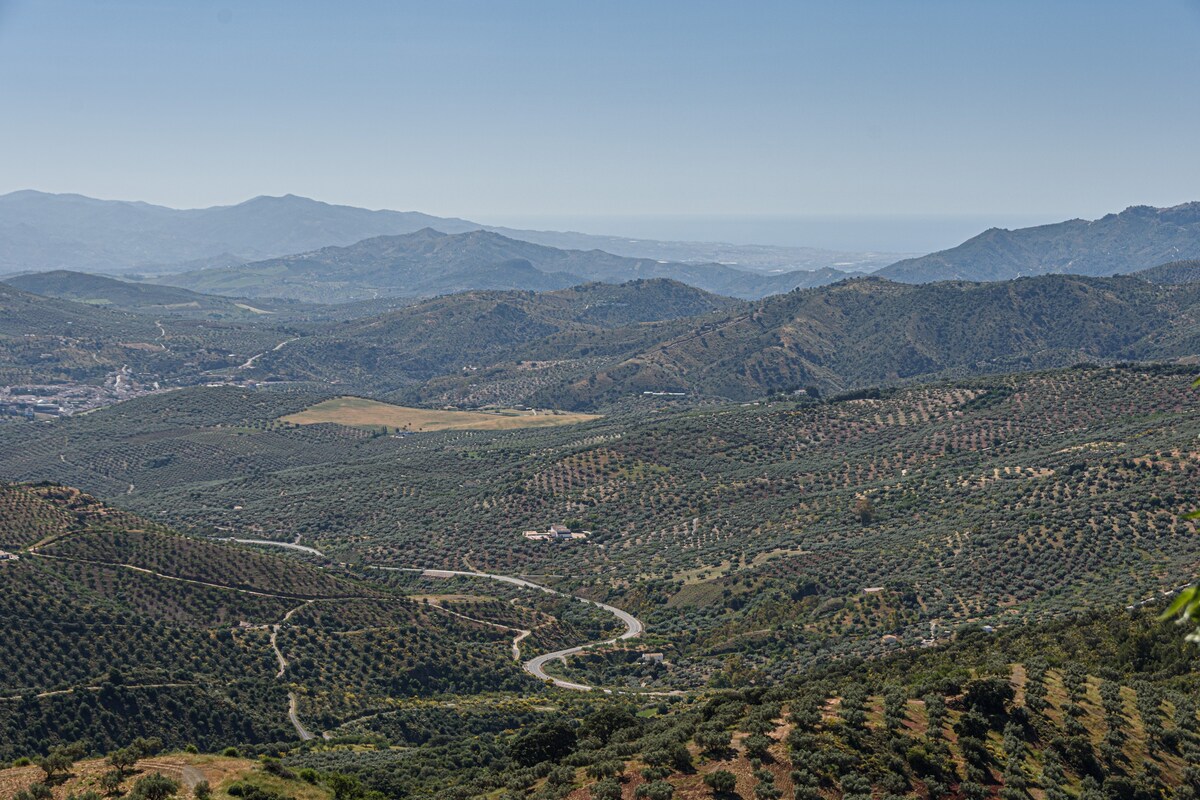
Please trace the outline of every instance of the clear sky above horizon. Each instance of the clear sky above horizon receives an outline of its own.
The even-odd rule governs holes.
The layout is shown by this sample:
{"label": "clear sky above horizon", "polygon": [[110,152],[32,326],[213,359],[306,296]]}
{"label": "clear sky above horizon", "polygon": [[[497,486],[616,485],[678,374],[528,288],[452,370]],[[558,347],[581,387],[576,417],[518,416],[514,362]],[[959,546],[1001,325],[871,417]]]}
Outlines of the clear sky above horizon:
{"label": "clear sky above horizon", "polygon": [[641,218],[958,217],[1032,220],[1098,216],[1134,204],[1168,205],[1200,198],[1200,1],[1062,2],[622,2],[208,2],[0,0],[0,192],[29,188],[192,207],[238,202],[254,195],[294,193],[338,203],[409,210],[509,223]]}

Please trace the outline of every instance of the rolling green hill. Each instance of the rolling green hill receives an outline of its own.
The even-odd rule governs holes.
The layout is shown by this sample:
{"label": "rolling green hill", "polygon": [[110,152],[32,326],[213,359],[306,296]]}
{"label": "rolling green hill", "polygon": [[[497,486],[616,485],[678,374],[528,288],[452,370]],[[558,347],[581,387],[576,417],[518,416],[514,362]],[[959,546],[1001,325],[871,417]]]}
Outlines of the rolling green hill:
{"label": "rolling green hill", "polygon": [[[869,391],[835,402],[789,402],[670,411],[652,402],[576,426],[506,431],[450,431],[387,437],[333,425],[295,427],[276,421],[308,403],[306,396],[203,388],[134,401],[53,424],[13,427],[12,447],[0,457],[0,473],[16,479],[69,481],[146,515],[198,533],[303,541],[342,561],[454,569],[467,565],[502,574],[570,575],[559,584],[638,613],[680,668],[659,678],[667,686],[703,684],[728,652],[769,660],[779,671],[842,654],[876,655],[892,648],[884,636],[913,647],[938,628],[983,619],[994,625],[1022,624],[1089,606],[1140,602],[1193,578],[1197,546],[1190,524],[1173,515],[1193,506],[1193,455],[1185,445],[1199,434],[1186,370],[1125,367],[1089,368],[973,379],[887,391]],[[594,532],[585,544],[558,546],[526,541],[520,534],[556,522]],[[862,498],[869,500],[869,515],[855,509]]]}
{"label": "rolling green hill", "polygon": [[373,315],[375,300],[357,304],[344,315],[321,309],[238,322],[158,318],[108,310],[7,289],[0,296],[8,312],[0,329],[0,367],[7,367],[8,383],[30,381],[36,373],[54,380],[97,380],[125,365],[143,381],[184,384],[233,376],[326,392],[367,394],[402,404],[602,409],[650,392],[683,393],[691,397],[748,400],[809,387],[825,394],[922,379],[1060,366],[1090,360],[1170,359],[1191,356],[1200,344],[1194,315],[1200,297],[1194,283],[1152,283],[1137,276],[1099,277],[1051,275],[1005,282],[908,285],[865,277],[749,302],[716,296],[674,281],[655,279],[620,284],[594,283],[549,292],[473,291],[422,300]]}
{"label": "rolling green hill", "polygon": [[530,686],[511,659],[508,630],[410,600],[385,585],[353,580],[305,563],[248,548],[181,536],[152,521],[113,509],[76,490],[52,484],[10,485],[0,485],[1,543],[20,558],[0,562],[0,611],[6,623],[0,642],[0,761],[45,751],[52,746],[82,740],[99,753],[125,745],[137,735],[157,736],[174,748],[190,743],[211,749],[231,744],[296,739],[300,724],[288,719],[289,702],[317,730],[389,703],[391,698]]}
{"label": "rolling green hill", "polygon": [[995,284],[946,283],[911,287],[870,278],[764,299],[746,313],[730,315],[662,341],[561,390],[590,402],[616,390],[673,389],[745,400],[812,384],[827,392],[935,375],[1008,371],[1051,366],[1098,358],[1123,359],[1181,356],[1193,353],[1196,333],[1191,314],[1198,297],[1195,292],[1154,289],[1130,278],[1090,279],[1050,276]]}
{"label": "rolling green hill", "polygon": [[190,383],[204,381],[206,373],[235,367],[252,355],[267,350],[287,335],[269,325],[184,319],[157,320],[153,317],[38,295],[0,283],[0,386],[22,383],[49,384],[69,382],[102,383],[126,367],[129,378],[145,385],[156,381]]}
{"label": "rolling green hill", "polygon": [[[911,286],[867,277],[736,305],[697,301],[676,284],[650,284],[549,293],[465,293],[417,303],[390,313],[329,327],[257,362],[254,376],[331,383],[411,404],[533,406],[578,409],[602,408],[650,392],[682,392],[692,396],[748,400],[807,387],[826,393],[932,377],[1043,368],[1099,359],[1177,358],[1194,354],[1198,343],[1194,311],[1199,297],[1194,286],[1156,286],[1134,277],[1095,278],[1056,275],[998,283],[949,283]],[[651,313],[678,303],[677,314],[708,312],[691,318]],[[606,294],[626,299],[584,304],[584,298]]]}
{"label": "rolling green hill", "polygon": [[673,281],[655,279],[616,285],[594,283],[554,292],[468,292],[421,301],[385,314],[354,319],[325,327],[277,352],[265,354],[248,374],[259,377],[345,386],[367,391],[386,391],[411,386],[451,372],[472,371],[513,360],[530,362],[515,365],[515,370],[538,379],[547,367],[574,369],[579,359],[610,358],[652,344],[667,334],[688,329],[694,318],[743,307],[741,302],[707,293]]}
{"label": "rolling green hill", "polygon": [[[1200,750],[1195,684],[1196,649],[1177,627],[1154,622],[1163,594],[1193,577],[1197,556],[1194,525],[1179,515],[1194,507],[1196,405],[1185,370],[1129,366],[1028,373],[863,393],[833,402],[768,404],[620,414],[568,429],[294,439],[282,460],[253,437],[309,435],[271,421],[308,398],[221,387],[140,399],[81,417],[23,429],[0,459],[4,475],[32,466],[102,487],[126,512],[59,485],[4,486],[0,492],[0,546],[22,557],[0,565],[0,596],[8,633],[0,642],[0,760],[82,738],[104,751],[140,735],[286,756],[285,767],[354,775],[368,788],[401,798],[602,797],[616,784],[624,798],[670,785],[675,797],[709,797],[705,776],[727,770],[742,797],[913,794],[920,796],[1188,796]],[[512,628],[536,629],[535,646],[547,649],[602,635],[566,601],[553,605],[505,584],[331,567],[341,561],[535,574],[560,589],[613,603],[645,621],[645,637],[569,657],[551,673],[633,694],[574,693],[544,689],[519,673],[509,654]],[[193,531],[303,542],[330,554],[313,562],[177,535],[157,519]],[[588,541],[561,545],[525,541],[519,531],[561,519],[593,531]],[[290,691],[303,724],[335,737],[300,743],[287,718]],[[220,446],[193,460],[190,475],[171,465],[201,436]],[[270,642],[272,625],[287,667],[281,678]],[[645,652],[663,652],[663,664],[642,661]]]}

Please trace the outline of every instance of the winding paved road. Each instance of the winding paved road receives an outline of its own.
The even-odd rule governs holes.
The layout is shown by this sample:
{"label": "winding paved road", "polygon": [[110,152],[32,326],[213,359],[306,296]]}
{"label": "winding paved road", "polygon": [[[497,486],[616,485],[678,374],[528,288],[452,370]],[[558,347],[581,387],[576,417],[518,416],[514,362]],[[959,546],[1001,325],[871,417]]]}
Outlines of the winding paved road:
{"label": "winding paved road", "polygon": [[290,542],[285,542],[269,540],[229,537],[223,537],[216,539],[220,541],[229,541],[244,544],[261,545],[286,548],[302,552],[324,558],[324,553],[314,548]]}
{"label": "winding paved road", "polygon": [[288,716],[302,741],[307,741],[316,738],[314,734],[306,729],[299,719],[297,711],[298,701],[296,694],[290,691],[288,693],[289,703]]}
{"label": "winding paved road", "polygon": [[[555,678],[545,672],[544,666],[551,661],[563,660],[592,646],[610,644],[640,636],[644,630],[644,624],[631,614],[608,604],[570,595],[530,581],[510,576],[474,571],[466,571],[372,566],[369,568],[391,571],[416,572],[426,577],[470,577],[491,579],[564,597],[569,597],[600,608],[616,616],[626,627],[626,631],[617,637],[599,642],[589,643],[537,656],[523,663],[523,669],[541,681],[550,681],[559,688],[579,691],[593,691],[596,687]],[[513,642],[514,653],[519,659],[519,641],[525,637],[521,636]],[[599,689],[607,694],[612,690]]]}

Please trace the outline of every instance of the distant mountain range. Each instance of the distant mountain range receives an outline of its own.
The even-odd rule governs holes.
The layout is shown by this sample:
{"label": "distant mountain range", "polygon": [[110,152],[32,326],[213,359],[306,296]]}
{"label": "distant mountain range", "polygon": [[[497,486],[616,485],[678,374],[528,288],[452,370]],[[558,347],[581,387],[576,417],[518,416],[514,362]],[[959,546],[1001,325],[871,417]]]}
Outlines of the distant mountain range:
{"label": "distant mountain range", "polygon": [[525,231],[412,212],[373,210],[329,204],[297,196],[258,197],[236,205],[201,209],[179,210],[138,202],[100,200],[72,194],[50,194],[26,190],[0,196],[0,274],[58,269],[113,273],[172,271],[254,261],[354,243],[371,237],[412,233],[428,227],[447,234],[486,229],[520,240],[566,249],[599,249],[630,257],[687,262],[734,262],[746,269],[764,271],[810,270],[836,266],[851,271],[869,271],[895,261],[898,255],[883,253],[853,253],[810,248],[644,240],[567,232]]}
{"label": "distant mountain range", "polygon": [[448,234],[427,228],[410,234],[370,238],[345,247],[335,247],[242,265],[160,276],[157,280],[201,292],[239,296],[289,298],[311,302],[340,302],[386,297],[426,297],[478,289],[510,289],[549,291],[593,281],[616,283],[648,278],[669,278],[718,294],[753,299],[798,288],[828,284],[847,276],[838,270],[795,271],[774,275],[746,272],[718,264],[691,264],[624,257],[597,250],[565,250],[518,240],[485,230]]}
{"label": "distant mountain range", "polygon": [[896,263],[877,272],[879,276],[908,283],[922,283],[946,280],[993,281],[1053,273],[1101,276],[1129,273],[1173,261],[1200,258],[1200,201],[1167,208],[1136,206],[1094,221],[1077,219],[1055,224],[1012,230],[990,229],[954,248]]}
{"label": "distant mountain range", "polygon": [[[1168,263],[1200,258],[1200,202],[1159,209],[1140,205],[1094,221],[1078,220],[1015,230],[993,228],[949,250],[898,261],[879,253],[839,253],[793,248],[651,241],[570,233],[490,228],[470,221],[409,212],[375,211],[323,203],[299,197],[261,197],[233,206],[181,211],[158,206],[24,191],[0,197],[0,271],[110,272],[208,294],[315,303],[378,302],[391,305],[413,299],[473,290],[552,291],[583,283],[666,278],[726,296],[751,299],[834,283],[863,270],[902,283],[928,283],[948,280],[995,281],[1046,274],[1108,275],[1133,273]],[[1157,274],[1177,283],[1181,271],[1161,269]],[[161,306],[198,300],[162,298]],[[72,297],[66,286],[47,293]]]}
{"label": "distant mountain range", "polygon": [[461,231],[475,227],[465,221],[444,219],[417,213],[376,211],[331,205],[296,197],[259,197],[234,206],[179,210],[137,202],[99,200],[78,195],[60,195],[21,190],[0,197],[0,271],[23,271],[65,268],[79,271],[122,272],[165,267],[203,259],[246,260],[299,252],[333,244],[347,244],[384,233],[411,232],[433,224]]}

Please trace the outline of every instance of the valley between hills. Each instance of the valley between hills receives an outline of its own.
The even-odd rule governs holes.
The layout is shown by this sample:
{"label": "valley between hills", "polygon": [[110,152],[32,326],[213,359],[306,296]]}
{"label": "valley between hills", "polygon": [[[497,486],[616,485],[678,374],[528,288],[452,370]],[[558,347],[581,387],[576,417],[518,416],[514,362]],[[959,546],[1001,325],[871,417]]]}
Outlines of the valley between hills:
{"label": "valley between hills", "polygon": [[1200,157],[1200,0],[1148,3],[806,2],[209,2],[0,0],[0,702],[0,800],[1200,800]]}
{"label": "valley between hills", "polygon": [[[1180,260],[1118,275],[1047,274],[1010,280],[909,283],[862,275],[766,295],[725,296],[672,277],[580,276],[579,264],[628,267],[622,258],[517,247],[559,271],[512,263],[495,234],[418,232],[266,261],[182,271],[178,286],[61,271],[22,275],[1,286],[0,611],[8,622],[0,650],[0,795],[151,792],[156,774],[227,800],[379,800],[386,797],[481,798],[787,797],[834,800],[898,796],[1056,800],[1193,796],[1200,741],[1193,642],[1158,616],[1200,573],[1194,490],[1200,432],[1194,389],[1200,271]],[[415,247],[441,265],[488,264],[494,285],[369,289],[431,273],[414,265]],[[341,289],[292,291],[342,257],[362,268],[340,272]],[[1163,239],[1187,214],[1176,208],[1151,218]],[[279,269],[291,277],[265,296],[253,276]],[[530,287],[512,279],[533,270],[564,279]],[[1088,248],[1088,237],[1070,225],[1063,247]]]}

